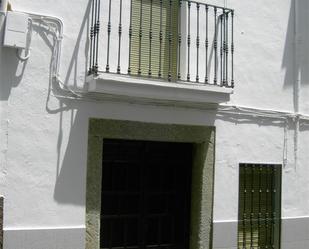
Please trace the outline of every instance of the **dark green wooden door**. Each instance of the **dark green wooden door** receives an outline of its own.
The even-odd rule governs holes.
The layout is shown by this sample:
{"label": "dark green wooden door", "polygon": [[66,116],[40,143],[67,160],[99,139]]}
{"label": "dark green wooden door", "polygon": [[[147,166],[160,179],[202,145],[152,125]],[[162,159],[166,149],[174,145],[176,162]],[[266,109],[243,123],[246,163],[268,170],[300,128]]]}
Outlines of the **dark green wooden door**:
{"label": "dark green wooden door", "polygon": [[263,248],[280,249],[280,234],[281,212],[281,165],[271,165],[249,164],[240,164],[239,195],[239,215],[238,238],[238,249],[254,249]]}

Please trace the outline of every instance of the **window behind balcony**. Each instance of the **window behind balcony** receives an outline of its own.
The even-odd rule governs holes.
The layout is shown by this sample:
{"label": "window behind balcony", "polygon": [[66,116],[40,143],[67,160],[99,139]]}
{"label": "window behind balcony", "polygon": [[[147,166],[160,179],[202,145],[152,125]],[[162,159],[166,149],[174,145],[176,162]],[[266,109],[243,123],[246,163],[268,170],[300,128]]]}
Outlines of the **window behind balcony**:
{"label": "window behind balcony", "polygon": [[[162,0],[132,0],[132,38],[130,60],[131,74],[138,75],[167,78],[170,70],[171,75],[171,79],[176,79],[177,63],[178,33],[178,19],[179,5],[178,1]],[[168,42],[170,38],[172,42]]]}
{"label": "window behind balcony", "polygon": [[238,238],[238,249],[267,248],[279,249],[280,248],[281,196],[281,165],[271,165],[249,164],[240,164],[239,197],[239,215]]}

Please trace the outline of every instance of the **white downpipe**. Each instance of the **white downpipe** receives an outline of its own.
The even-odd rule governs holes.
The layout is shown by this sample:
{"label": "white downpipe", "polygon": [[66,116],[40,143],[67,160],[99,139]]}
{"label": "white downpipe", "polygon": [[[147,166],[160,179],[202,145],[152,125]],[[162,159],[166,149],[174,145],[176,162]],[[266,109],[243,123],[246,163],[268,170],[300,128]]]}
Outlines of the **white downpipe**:
{"label": "white downpipe", "polygon": [[295,12],[294,14],[295,18],[295,24],[294,28],[295,32],[294,36],[295,38],[295,43],[294,47],[295,51],[295,56],[294,60],[295,69],[294,67],[295,73],[294,94],[294,106],[295,118],[294,145],[294,163],[295,171],[297,168],[298,162],[298,158],[299,136],[299,131],[300,121],[299,117],[300,107],[299,108],[300,100],[301,76],[300,65],[300,60],[301,52],[300,54],[301,39],[299,17],[299,5],[298,0],[294,0],[294,4]]}

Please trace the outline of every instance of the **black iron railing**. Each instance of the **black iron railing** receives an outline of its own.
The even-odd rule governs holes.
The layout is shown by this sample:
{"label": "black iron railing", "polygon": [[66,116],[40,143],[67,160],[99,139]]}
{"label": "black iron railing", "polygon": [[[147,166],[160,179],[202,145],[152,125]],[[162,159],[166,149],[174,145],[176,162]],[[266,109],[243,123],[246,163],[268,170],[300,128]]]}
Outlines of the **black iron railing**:
{"label": "black iron railing", "polygon": [[103,72],[136,76],[172,81],[183,81],[214,85],[234,88],[234,10],[189,0],[92,0],[89,59],[89,74],[96,74]]}

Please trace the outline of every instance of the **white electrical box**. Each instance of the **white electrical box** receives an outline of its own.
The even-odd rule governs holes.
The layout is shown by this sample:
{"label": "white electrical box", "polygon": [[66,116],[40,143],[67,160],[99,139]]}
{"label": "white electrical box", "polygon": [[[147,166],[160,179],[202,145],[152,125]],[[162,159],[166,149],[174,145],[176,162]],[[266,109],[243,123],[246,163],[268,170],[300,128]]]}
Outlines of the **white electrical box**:
{"label": "white electrical box", "polygon": [[7,12],[5,28],[4,33],[4,46],[17,48],[24,49],[27,47],[27,38],[29,26],[29,19],[28,15],[23,13],[18,12],[14,12],[8,11],[10,12]]}

